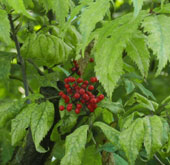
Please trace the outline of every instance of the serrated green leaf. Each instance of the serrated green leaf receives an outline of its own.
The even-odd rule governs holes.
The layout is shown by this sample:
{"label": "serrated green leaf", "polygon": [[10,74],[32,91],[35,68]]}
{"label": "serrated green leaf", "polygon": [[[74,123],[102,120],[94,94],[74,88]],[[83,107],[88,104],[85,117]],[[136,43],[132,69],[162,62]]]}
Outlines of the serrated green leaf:
{"label": "serrated green leaf", "polygon": [[29,14],[25,8],[25,6],[23,0],[7,0],[9,5],[10,6],[17,12],[22,14],[28,17],[29,18],[33,19],[33,17]]}
{"label": "serrated green leaf", "polygon": [[47,101],[48,102],[44,102],[40,104],[38,104],[36,105],[34,111],[32,112],[31,119],[31,129],[33,140],[35,144],[36,150],[39,152],[46,152],[46,151],[42,146],[41,148],[40,143],[48,132],[52,125],[54,120],[54,109],[53,104]]}
{"label": "serrated green leaf", "polygon": [[113,153],[117,151],[117,148],[111,143],[105,143],[105,144],[101,146],[98,148],[98,152],[104,151],[109,152],[113,152]]}
{"label": "serrated green leaf", "polygon": [[105,100],[101,100],[103,101],[99,103],[98,106],[98,107],[102,107],[107,109],[111,112],[115,114],[116,114],[120,113],[124,111],[123,105],[121,103],[117,102],[113,102],[108,99],[103,99]]}
{"label": "serrated green leaf", "polygon": [[47,64],[51,66],[55,64],[63,62],[67,60],[68,58],[68,54],[70,53],[71,49],[68,45],[59,38],[55,36],[47,34],[41,34],[35,35],[37,34],[31,34],[27,39],[21,49],[21,54],[22,52],[23,57],[27,58],[31,58],[36,62],[41,65],[47,65]]}
{"label": "serrated green leaf", "polygon": [[84,55],[85,47],[86,47],[88,43],[89,37],[91,33],[95,27],[96,23],[102,20],[106,13],[108,9],[110,4],[110,0],[97,0],[97,1],[89,3],[88,2],[88,7],[84,9],[82,15],[81,13],[80,22],[80,30],[82,34],[82,44],[81,46],[83,55]]}
{"label": "serrated green leaf", "polygon": [[131,106],[136,103],[138,103],[140,106],[141,104],[141,107],[148,109],[151,111],[154,111],[158,108],[158,104],[155,102],[150,100],[143,96],[138,93],[134,93],[130,99],[125,103],[125,106],[128,106],[126,105]]}
{"label": "serrated green leaf", "polygon": [[168,139],[167,139],[166,135],[168,136],[167,128],[163,125],[161,117],[154,115],[156,116],[147,116],[143,119],[145,131],[144,144],[147,154],[148,158],[150,159],[155,153],[155,152],[159,151],[159,150]]}
{"label": "serrated green leaf", "polygon": [[[123,66],[122,53],[128,41],[137,30],[139,24],[145,15],[146,15],[145,12],[141,12],[138,17],[134,20],[132,20],[132,14],[127,14],[123,16],[112,21],[110,21],[104,24],[103,27],[96,31],[97,39],[95,47],[96,52],[95,53],[95,61],[96,63],[95,70],[97,77],[104,87],[105,90],[108,95],[111,99],[112,93],[120,77],[123,73]],[[104,66],[106,67],[101,67]]]}
{"label": "serrated green leaf", "polygon": [[163,7],[161,7],[154,8],[154,10],[153,11],[157,13],[169,14],[170,12],[169,7],[170,9],[170,3],[165,4]]}
{"label": "serrated green leaf", "polygon": [[35,111],[36,104],[31,104],[29,105],[20,112],[15,118],[15,119],[12,120],[11,127],[12,140],[11,141],[12,145],[16,145],[18,142],[22,140],[26,133],[26,127],[27,129],[30,123],[31,115],[31,114],[34,109]]}
{"label": "serrated green leaf", "polygon": [[149,68],[149,52],[146,45],[145,40],[145,39],[144,35],[140,32],[138,31],[134,36],[134,37],[128,40],[128,43],[126,49],[128,56],[135,62],[139,69],[143,77],[147,77],[148,72]]}
{"label": "serrated green leaf", "polygon": [[10,35],[10,26],[7,13],[6,12],[6,11],[0,9],[0,21],[1,19],[0,24],[0,40],[6,43],[7,44],[9,44],[11,42]]}
{"label": "serrated green leaf", "polygon": [[70,0],[49,0],[51,1],[44,0],[40,0],[40,1],[48,12],[51,8],[53,10],[56,16],[57,20],[59,23],[59,24],[63,25],[65,22],[65,20],[68,14],[70,6],[69,1]]}
{"label": "serrated green leaf", "polygon": [[123,150],[124,150],[129,162],[131,165],[135,164],[135,161],[138,155],[141,148],[144,137],[144,131],[143,120],[141,119],[136,119],[131,126],[120,133],[120,138],[119,136],[120,142],[120,144]]}
{"label": "serrated green leaf", "polygon": [[165,66],[170,58],[170,49],[169,42],[170,30],[169,32],[170,24],[170,18],[164,15],[155,15],[153,16],[147,17],[145,18],[143,23],[142,24],[143,27],[145,32],[149,33],[148,38],[147,36],[148,42],[148,47],[152,49],[154,54],[156,55],[158,60],[159,60],[158,69],[156,73],[156,75],[159,75],[161,71]]}
{"label": "serrated green leaf", "polygon": [[119,144],[119,138],[120,132],[113,128],[109,126],[102,122],[95,122],[94,125],[95,126],[99,127],[103,132],[108,140],[116,146],[120,145]]}
{"label": "serrated green leaf", "polygon": [[134,17],[136,18],[138,15],[141,9],[142,9],[143,3],[144,0],[133,0],[134,12]]}
{"label": "serrated green leaf", "polygon": [[94,145],[87,147],[84,153],[84,156],[82,160],[82,165],[102,165],[102,159],[100,153],[98,152],[97,151]]}
{"label": "serrated green leaf", "polygon": [[167,147],[167,153],[170,152],[170,133],[169,135]]}
{"label": "serrated green leaf", "polygon": [[19,100],[21,101],[16,101],[6,102],[0,105],[0,127],[3,127],[6,123],[8,121],[15,117],[22,109],[24,106],[24,100]]}
{"label": "serrated green leaf", "polygon": [[62,159],[60,164],[63,165],[68,165],[66,164],[73,165],[81,165],[83,153],[84,151],[87,138],[87,131],[89,127],[88,125],[84,125],[78,128],[71,134],[66,137],[65,150],[65,155]]}

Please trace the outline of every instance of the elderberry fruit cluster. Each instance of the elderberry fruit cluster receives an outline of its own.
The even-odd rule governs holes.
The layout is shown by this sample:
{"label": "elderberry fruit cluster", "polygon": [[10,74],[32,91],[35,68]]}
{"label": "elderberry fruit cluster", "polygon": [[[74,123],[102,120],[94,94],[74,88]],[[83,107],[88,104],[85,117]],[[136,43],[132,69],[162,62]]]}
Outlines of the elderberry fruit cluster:
{"label": "elderberry fruit cluster", "polygon": [[87,109],[91,112],[95,112],[94,111],[97,107],[97,103],[104,99],[104,95],[102,94],[98,96],[95,96],[93,93],[95,86],[94,88],[94,84],[98,81],[96,77],[91,77],[90,82],[86,80],[85,81],[81,78],[75,79],[77,78],[71,77],[67,77],[69,78],[65,78],[64,83],[65,81],[65,89],[64,91],[60,91],[59,94],[64,100],[66,104],[66,107],[63,106],[65,105],[60,105],[59,108],[60,111],[62,111],[66,109],[69,112],[73,110],[71,109],[75,109],[75,113],[78,114],[80,113],[82,109]]}
{"label": "elderberry fruit cluster", "polygon": [[[73,67],[71,69],[72,72],[75,73],[80,76],[81,74],[80,69],[79,71],[79,66],[76,60],[73,60]],[[93,63],[95,61],[93,60],[95,59],[91,58],[90,57],[89,62]]]}

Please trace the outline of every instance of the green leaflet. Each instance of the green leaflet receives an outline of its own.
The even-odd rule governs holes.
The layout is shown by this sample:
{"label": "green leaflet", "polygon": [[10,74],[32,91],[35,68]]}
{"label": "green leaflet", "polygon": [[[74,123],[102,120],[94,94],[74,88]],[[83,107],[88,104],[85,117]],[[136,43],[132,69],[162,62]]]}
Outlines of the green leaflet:
{"label": "green leaflet", "polygon": [[36,105],[34,111],[32,112],[31,121],[31,129],[33,140],[35,144],[36,150],[39,152],[46,152],[46,150],[40,146],[40,143],[48,132],[51,127],[53,123],[54,117],[54,109],[53,104],[47,101],[48,102],[44,102],[40,104],[38,104]]}
{"label": "green leaflet", "polygon": [[22,140],[26,133],[26,127],[27,129],[30,123],[32,111],[35,110],[36,104],[31,104],[29,105],[20,112],[15,118],[15,119],[12,120],[11,127],[12,139],[11,141],[12,145],[16,145],[18,142]]}
{"label": "green leaflet", "polygon": [[125,106],[129,105],[127,106],[132,106],[133,104],[138,103],[140,106],[141,104],[141,107],[148,109],[151,111],[155,111],[158,107],[158,104],[156,102],[149,100],[145,97],[141,95],[140,94],[135,92],[132,96],[130,99],[129,97],[129,99],[125,104]]}
{"label": "green leaflet", "polygon": [[82,161],[82,165],[102,165],[102,158],[99,152],[98,153],[94,145],[87,147],[84,153],[84,155]]}
{"label": "green leaflet", "polygon": [[70,53],[71,49],[68,45],[59,38],[55,36],[47,34],[41,34],[35,35],[37,34],[31,34],[27,39],[21,49],[21,54],[22,52],[23,57],[28,58],[32,58],[33,60],[41,65],[47,65],[47,64],[51,66],[54,64],[60,63],[66,61],[68,58],[68,54]]}
{"label": "green leaflet", "polygon": [[169,133],[168,144],[167,149],[167,153],[170,152],[170,135]]}
{"label": "green leaflet", "polygon": [[10,6],[17,12],[22,14],[28,17],[29,18],[33,19],[33,17],[29,14],[25,8],[25,6],[23,0],[7,0],[9,5]]}
{"label": "green leaflet", "polygon": [[134,17],[137,17],[139,13],[142,8],[143,2],[145,0],[133,0],[134,12]]}
{"label": "green leaflet", "polygon": [[73,165],[81,165],[82,158],[85,147],[86,142],[87,138],[87,131],[89,127],[88,125],[83,125],[78,128],[71,134],[66,137],[65,150],[65,155],[62,159],[60,164],[63,165],[68,165],[66,164]]}
{"label": "green leaflet", "polygon": [[4,126],[8,121],[16,116],[21,110],[24,106],[24,100],[20,100],[18,101],[14,101],[2,103],[0,106],[0,128]]}
{"label": "green leaflet", "polygon": [[144,144],[147,154],[148,158],[150,159],[155,153],[155,152],[159,151],[159,150],[165,143],[168,139],[166,136],[168,136],[167,126],[164,126],[164,122],[163,124],[161,117],[154,115],[156,116],[147,116],[143,119],[144,123],[145,133],[144,140]]}
{"label": "green leaflet", "polygon": [[0,9],[0,21],[1,19],[0,24],[0,40],[6,43],[7,44],[9,44],[11,42],[10,35],[10,26],[7,13],[6,12],[6,11]]}
{"label": "green leaflet", "polygon": [[159,60],[158,71],[157,69],[156,75],[159,75],[161,71],[165,66],[170,58],[170,47],[169,42],[170,30],[169,32],[170,26],[170,17],[168,17],[164,15],[153,15],[155,16],[150,16],[145,18],[143,23],[142,24],[143,27],[145,32],[149,33],[149,36],[147,37],[148,41],[148,47],[152,49],[154,54],[156,55],[158,60]]}
{"label": "green leaflet", "polygon": [[128,162],[123,159],[122,157],[117,154],[113,153],[113,154],[115,165],[128,165]]}
{"label": "green leaflet", "polygon": [[68,14],[70,6],[70,4],[69,0],[49,0],[51,1],[44,0],[40,0],[40,1],[48,12],[51,8],[53,10],[56,15],[56,17],[60,25],[63,25],[65,22],[65,20]]}
{"label": "green leaflet", "polygon": [[115,146],[119,146],[119,136],[120,132],[113,128],[108,125],[104,124],[106,123],[99,122],[95,122],[94,125],[95,126],[99,127],[103,132],[109,141],[115,145]]}
{"label": "green leaflet", "polygon": [[134,165],[135,163],[135,161],[139,153],[140,148],[141,148],[144,137],[144,131],[143,120],[141,119],[136,119],[129,128],[126,129],[121,132],[120,135],[119,140],[120,138],[120,144],[123,149],[124,150],[127,157],[130,165]]}
{"label": "green leaflet", "polygon": [[143,34],[142,34],[139,30],[135,36],[134,34],[134,37],[128,40],[128,43],[126,49],[128,56],[135,62],[139,69],[143,77],[147,77],[148,72],[149,68],[149,61],[150,63],[149,56],[149,52],[146,45],[145,40],[145,38]]}
{"label": "green leaflet", "polygon": [[131,93],[135,88],[135,86],[133,82],[127,79],[124,80],[126,92],[127,95]]}
{"label": "green leaflet", "polygon": [[102,107],[107,109],[111,112],[115,114],[116,114],[120,113],[124,111],[123,106],[121,103],[117,102],[113,102],[108,99],[105,99],[97,105],[100,107]]}
{"label": "green leaflet", "polygon": [[145,15],[146,15],[145,12],[141,12],[138,17],[134,20],[132,20],[132,14],[127,14],[123,16],[112,21],[110,21],[104,24],[102,28],[98,29],[95,33],[96,33],[97,39],[95,47],[96,52],[95,53],[95,59],[96,63],[95,70],[97,76],[99,80],[102,84],[108,96],[111,98],[112,94],[113,91],[120,77],[123,73],[123,66],[122,53],[126,45],[126,44],[133,35],[137,30],[139,24]]}
{"label": "green leaflet", "polygon": [[2,165],[6,165],[9,160],[11,160],[13,154],[14,148],[15,147],[11,146],[11,139],[10,132],[6,129],[2,128],[4,129],[0,129],[0,136],[1,134],[0,139],[0,150],[1,148],[0,155],[0,164]]}
{"label": "green leaflet", "polygon": [[88,7],[84,9],[82,15],[81,13],[80,22],[80,30],[82,34],[82,46],[81,44],[82,52],[83,57],[84,55],[85,47],[86,47],[89,41],[89,38],[91,33],[95,27],[96,23],[102,20],[106,13],[110,5],[110,0],[97,0],[96,2],[92,2],[88,3]]}
{"label": "green leaflet", "polygon": [[11,53],[0,51],[0,80],[7,79],[10,73],[11,66],[11,62],[12,58],[13,57],[17,54],[13,53]]}

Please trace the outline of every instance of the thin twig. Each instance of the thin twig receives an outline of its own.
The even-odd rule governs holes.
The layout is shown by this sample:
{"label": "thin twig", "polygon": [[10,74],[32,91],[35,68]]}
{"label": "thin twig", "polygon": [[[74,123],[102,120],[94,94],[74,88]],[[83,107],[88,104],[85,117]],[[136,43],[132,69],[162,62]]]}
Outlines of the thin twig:
{"label": "thin twig", "polygon": [[162,162],[161,161],[156,155],[156,153],[154,156],[157,161],[162,165],[166,165]]}
{"label": "thin twig", "polygon": [[27,59],[28,62],[34,66],[34,67],[41,76],[45,75],[44,74],[39,68],[31,59]]}
{"label": "thin twig", "polygon": [[15,29],[14,24],[12,19],[12,15],[10,14],[8,14],[8,17],[10,22],[12,37],[15,43],[16,49],[17,49],[17,53],[19,61],[20,65],[21,63],[21,68],[23,80],[24,87],[25,91],[25,95],[27,96],[29,95],[29,91],[27,79],[26,74],[25,63],[21,55],[20,48],[20,47],[17,36],[15,32]]}
{"label": "thin twig", "polygon": [[[12,79],[17,80],[22,82],[24,81],[20,78],[15,76],[10,75],[9,78]],[[29,91],[33,94],[34,93],[31,87],[28,85]]]}

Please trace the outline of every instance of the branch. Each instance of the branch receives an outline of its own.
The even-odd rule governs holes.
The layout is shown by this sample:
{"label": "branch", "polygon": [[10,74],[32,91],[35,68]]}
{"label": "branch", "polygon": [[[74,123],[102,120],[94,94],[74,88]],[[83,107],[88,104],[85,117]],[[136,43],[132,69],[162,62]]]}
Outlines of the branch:
{"label": "branch", "polygon": [[[17,80],[22,82],[24,81],[20,78],[15,76],[10,75],[9,78],[12,79]],[[29,91],[33,94],[34,93],[31,87],[28,85]]]}
{"label": "branch", "polygon": [[32,64],[39,74],[39,75],[43,76],[44,74],[38,67],[31,59],[27,59],[27,61],[31,64]]}
{"label": "branch", "polygon": [[12,15],[10,14],[8,14],[9,22],[10,20],[11,31],[12,35],[11,33],[13,39],[15,43],[16,48],[19,61],[21,65],[22,74],[24,87],[25,91],[25,95],[28,96],[29,94],[29,88],[28,86],[26,74],[25,63],[21,55],[20,48],[20,47],[17,36],[16,36],[14,24],[12,19]]}

